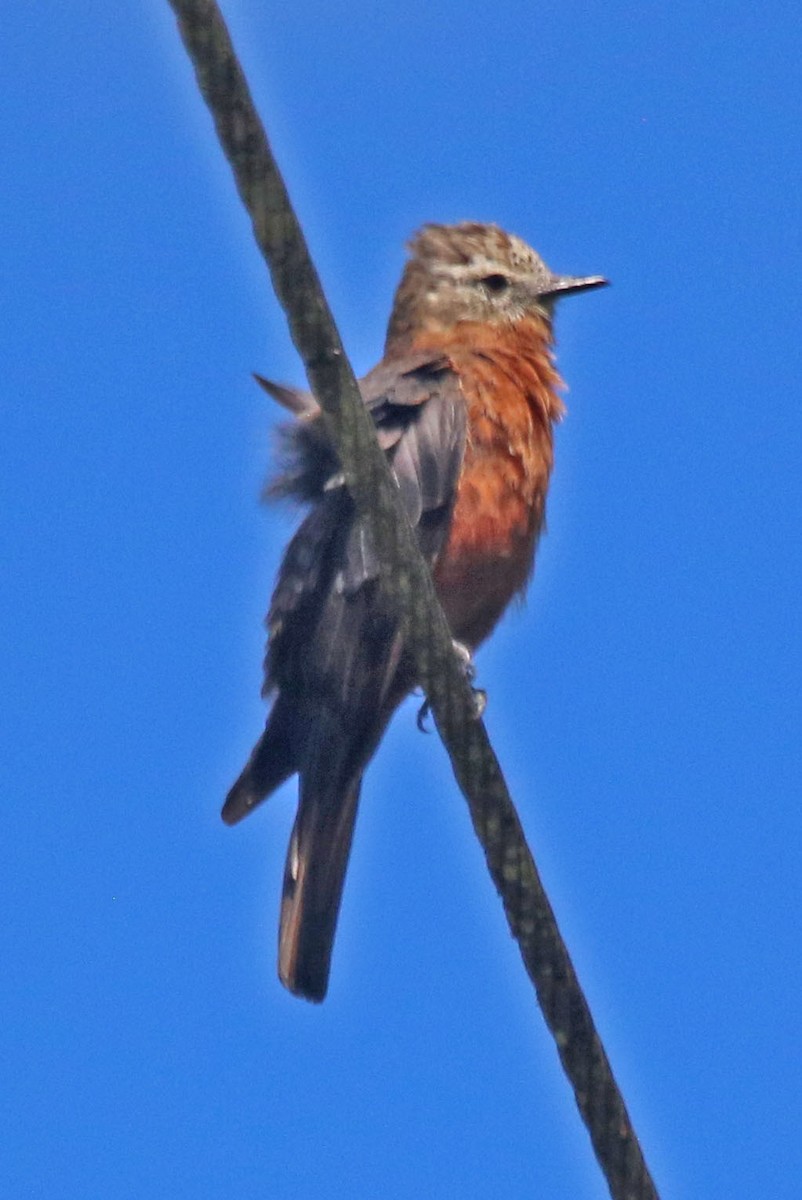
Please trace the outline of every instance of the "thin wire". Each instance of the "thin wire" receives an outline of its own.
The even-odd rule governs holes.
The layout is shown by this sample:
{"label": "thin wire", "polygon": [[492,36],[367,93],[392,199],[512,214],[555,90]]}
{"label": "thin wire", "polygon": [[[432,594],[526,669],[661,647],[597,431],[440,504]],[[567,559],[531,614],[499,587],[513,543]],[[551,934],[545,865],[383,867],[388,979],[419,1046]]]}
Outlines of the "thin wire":
{"label": "thin wire", "polygon": [[383,567],[382,583],[398,607],[423,687],[486,856],[488,866],[563,1065],[613,1200],[658,1200],[658,1195],[528,846],[499,765],[481,720],[476,717],[474,698],[452,644],[449,628],[364,405],[300,228],[215,0],[169,0],[244,204],[313,391],[328,420],[348,485],[360,511],[368,514]]}

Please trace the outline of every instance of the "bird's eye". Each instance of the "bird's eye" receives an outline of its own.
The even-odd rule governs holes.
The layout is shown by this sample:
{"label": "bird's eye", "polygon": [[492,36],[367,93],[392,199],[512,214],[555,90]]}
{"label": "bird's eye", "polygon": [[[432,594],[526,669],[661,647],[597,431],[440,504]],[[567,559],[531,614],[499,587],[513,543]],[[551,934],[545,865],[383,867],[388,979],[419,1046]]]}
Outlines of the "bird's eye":
{"label": "bird's eye", "polygon": [[498,294],[504,291],[508,288],[510,282],[508,278],[501,274],[491,274],[482,278],[480,282],[492,293]]}

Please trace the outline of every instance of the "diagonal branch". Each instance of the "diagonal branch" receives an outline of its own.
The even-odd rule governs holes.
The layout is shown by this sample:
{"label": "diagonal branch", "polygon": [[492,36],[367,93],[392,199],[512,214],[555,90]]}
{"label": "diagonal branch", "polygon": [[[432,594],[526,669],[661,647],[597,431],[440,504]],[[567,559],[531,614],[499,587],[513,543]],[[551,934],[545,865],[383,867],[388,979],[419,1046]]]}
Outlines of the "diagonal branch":
{"label": "diagonal branch", "polygon": [[360,510],[370,515],[375,544],[383,565],[383,584],[398,605],[423,686],[486,855],[490,871],[569,1080],[614,1200],[657,1200],[657,1194],[625,1106],[559,930],[483,723],[476,719],[472,693],[452,646],[450,631],[365,408],[293,210],[218,7],[214,0],[169,0],[246,209],[314,393],[328,419],[348,485]]}

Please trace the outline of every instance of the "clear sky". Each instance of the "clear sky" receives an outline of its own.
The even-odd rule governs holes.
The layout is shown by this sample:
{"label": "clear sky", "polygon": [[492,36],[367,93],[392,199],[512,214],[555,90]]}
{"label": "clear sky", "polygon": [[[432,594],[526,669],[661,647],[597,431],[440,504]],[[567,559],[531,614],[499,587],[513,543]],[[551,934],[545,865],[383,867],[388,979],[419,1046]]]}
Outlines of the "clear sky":
{"label": "clear sky", "polygon": [[[274,976],[277,906],[294,786],[233,831],[218,821],[219,804],[261,728],[262,616],[295,513],[257,504],[278,412],[249,379],[252,369],[295,384],[303,378],[165,1],[64,0],[60,5],[8,5],[3,17],[0,220],[0,407],[3,885],[0,1051],[6,1106],[0,1168],[3,1195],[15,1198],[363,1198],[538,1196],[539,1200],[599,1200],[607,1194],[437,738],[416,732],[412,702],[399,713],[367,777],[327,1002],[316,1008],[288,996]],[[537,3],[275,4],[228,0],[226,13],[357,371],[376,362],[406,237],[424,220],[491,219],[527,238],[557,271],[607,274],[612,288],[564,302],[557,326],[570,415],[560,429],[547,535],[527,605],[509,614],[478,661],[491,735],[663,1197],[797,1198],[801,1180],[800,647],[802,33],[797,3]]]}

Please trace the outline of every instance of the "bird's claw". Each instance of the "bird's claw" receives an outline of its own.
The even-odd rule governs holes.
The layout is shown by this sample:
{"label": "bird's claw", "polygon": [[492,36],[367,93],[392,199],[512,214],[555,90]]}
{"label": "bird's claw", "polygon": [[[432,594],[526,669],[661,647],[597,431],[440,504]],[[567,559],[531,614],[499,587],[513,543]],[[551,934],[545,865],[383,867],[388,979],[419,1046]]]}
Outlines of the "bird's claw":
{"label": "bird's claw", "polygon": [[[454,650],[460,661],[465,678],[471,687],[473,697],[474,719],[478,720],[482,717],[487,705],[487,694],[485,690],[472,687],[473,682],[476,677],[476,670],[470,650],[462,643],[453,638],[452,643]],[[425,699],[418,712],[416,719],[416,724],[419,731],[425,733],[430,732],[425,723],[432,709],[429,700]]]}
{"label": "bird's claw", "polygon": [[469,684],[472,684],[476,676],[476,670],[471,653],[467,646],[463,643],[455,639],[452,639],[452,647],[461,664],[466,679]]}

